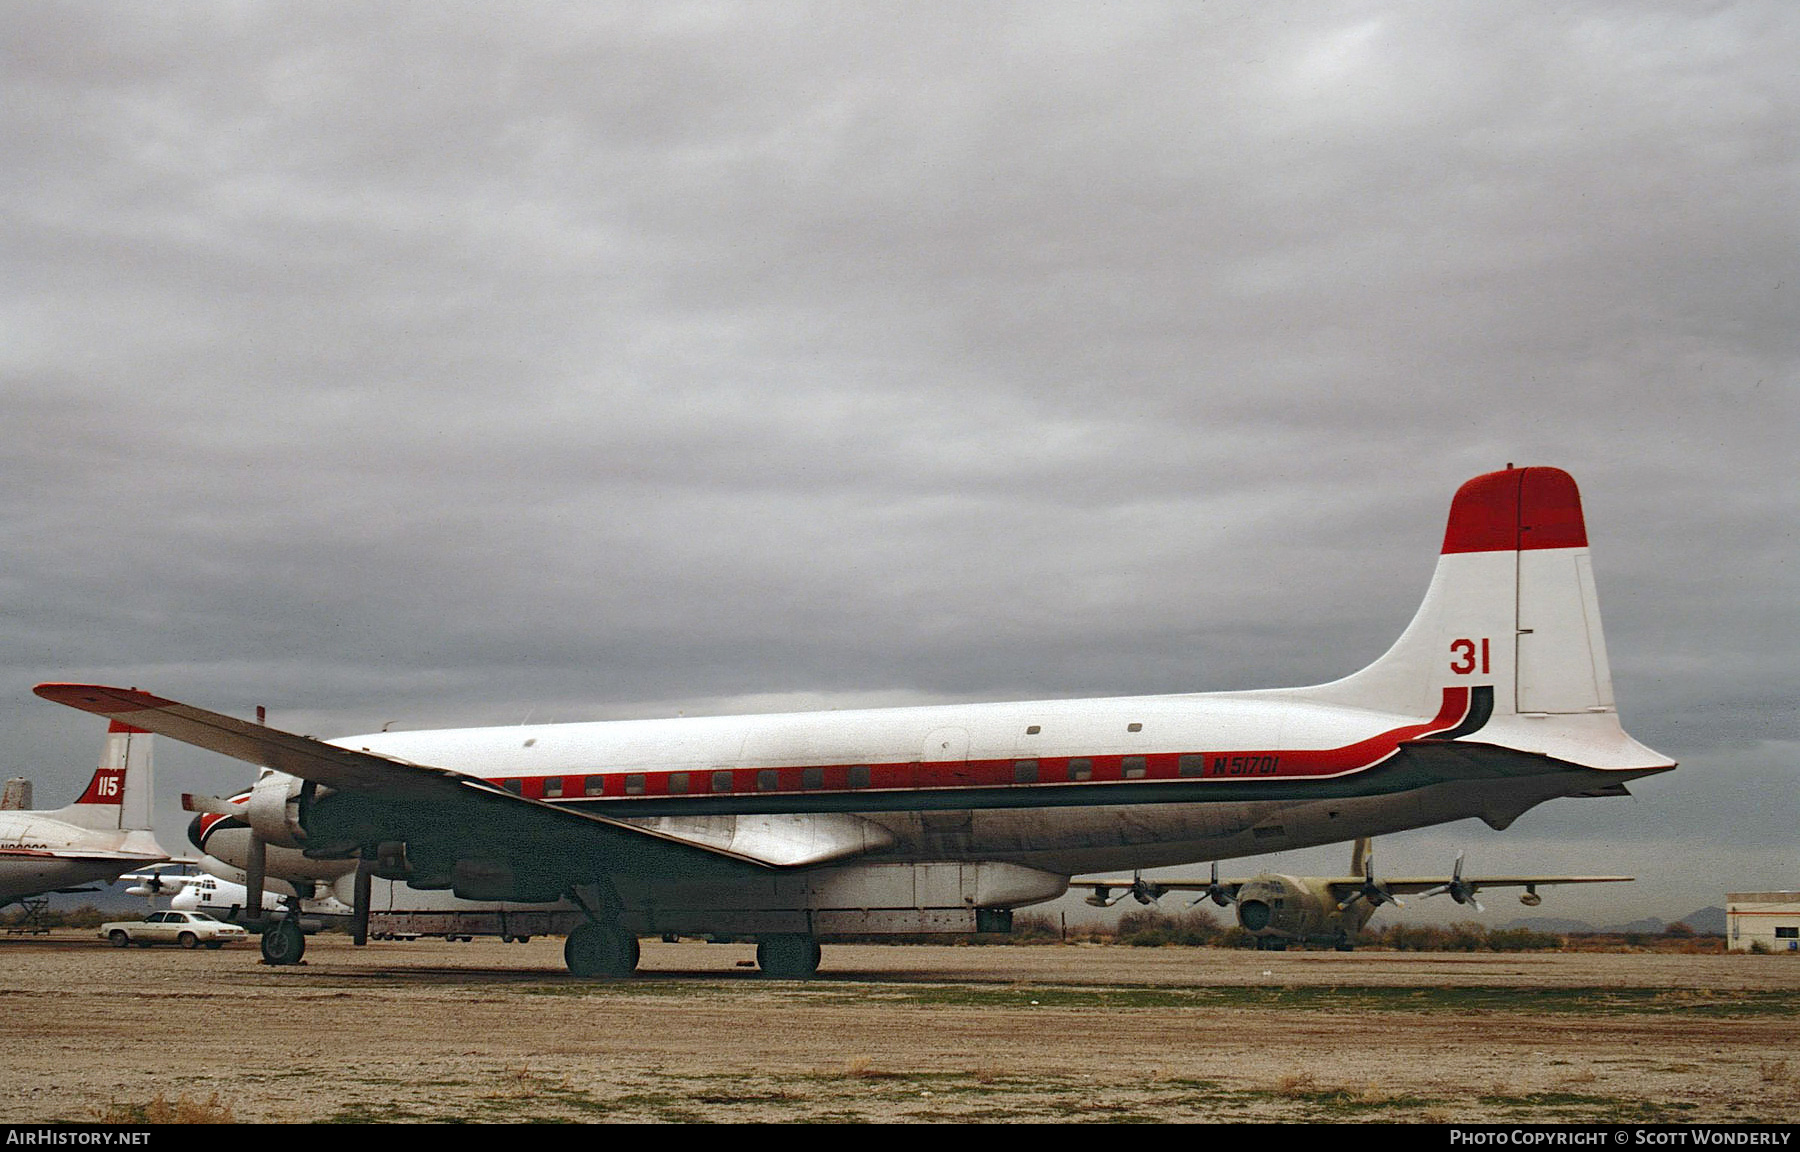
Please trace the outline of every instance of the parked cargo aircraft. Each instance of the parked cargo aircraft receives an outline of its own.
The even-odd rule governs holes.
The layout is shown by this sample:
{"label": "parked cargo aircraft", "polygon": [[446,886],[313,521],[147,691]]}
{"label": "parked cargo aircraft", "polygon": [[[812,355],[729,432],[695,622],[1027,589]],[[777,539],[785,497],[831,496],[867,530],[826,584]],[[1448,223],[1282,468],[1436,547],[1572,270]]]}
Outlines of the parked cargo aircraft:
{"label": "parked cargo aircraft", "polygon": [[[755,935],[766,974],[804,978],[817,969],[821,936],[1002,928],[1012,909],[1061,896],[1071,875],[1257,855],[1476,817],[1499,829],[1552,797],[1625,795],[1625,782],[1676,766],[1624,734],[1616,714],[1576,484],[1557,468],[1510,468],[1467,481],[1455,495],[1436,571],[1417,616],[1389,651],[1360,673],[1302,689],[367,734],[324,743],[131,689],[52,682],[38,695],[264,766],[243,802],[197,800],[207,850],[246,867],[256,892],[267,869],[294,867],[302,880],[336,868],[362,914],[373,875],[472,899],[579,903],[587,917],[565,944],[571,972],[622,976],[635,968],[637,932]],[[303,940],[275,925],[263,937],[266,958],[296,960]]]}
{"label": "parked cargo aircraft", "polygon": [[[243,884],[204,871],[191,874],[170,874],[161,870],[147,870],[122,876],[121,880],[133,882],[126,893],[149,898],[169,897],[168,910],[205,912],[224,922],[239,923],[249,905],[248,890]],[[329,894],[317,898],[299,899],[290,884],[275,879],[276,888],[265,888],[261,907],[280,910],[277,915],[292,915],[296,903],[307,931],[313,931],[325,921],[349,919],[352,909]],[[222,863],[208,859],[199,863],[227,869]],[[183,861],[185,867],[195,862]]]}
{"label": "parked cargo aircraft", "polygon": [[1524,887],[1520,900],[1530,907],[1542,903],[1537,887],[1564,884],[1630,882],[1633,876],[1556,876],[1534,875],[1463,877],[1463,854],[1458,853],[1451,876],[1376,878],[1370,839],[1359,838],[1352,847],[1350,875],[1339,877],[1297,876],[1266,872],[1247,879],[1220,879],[1216,860],[1209,880],[1148,879],[1136,874],[1131,879],[1072,880],[1069,887],[1090,889],[1086,904],[1107,908],[1128,895],[1144,905],[1156,903],[1166,892],[1200,892],[1195,904],[1209,899],[1221,907],[1233,907],[1239,926],[1256,938],[1259,950],[1283,950],[1291,944],[1324,944],[1347,952],[1375,912],[1386,903],[1402,907],[1401,895],[1433,896],[1448,893],[1454,901],[1484,911],[1476,895],[1483,888]]}
{"label": "parked cargo aircraft", "polygon": [[152,740],[147,731],[116,721],[110,724],[101,760],[85,791],[73,804],[54,810],[0,810],[0,907],[32,897],[59,892],[86,891],[83,885],[112,881],[123,873],[170,856],[158,844],[151,828]]}

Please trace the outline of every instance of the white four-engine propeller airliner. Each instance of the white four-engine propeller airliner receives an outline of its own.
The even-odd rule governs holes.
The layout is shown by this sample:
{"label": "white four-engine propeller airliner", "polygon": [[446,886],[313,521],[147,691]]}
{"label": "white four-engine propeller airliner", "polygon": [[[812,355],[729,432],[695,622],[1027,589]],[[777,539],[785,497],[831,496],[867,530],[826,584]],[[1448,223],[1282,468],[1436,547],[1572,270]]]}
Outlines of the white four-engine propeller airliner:
{"label": "white four-engine propeller airliner", "polygon": [[[1061,896],[1072,875],[1257,855],[1477,817],[1498,829],[1552,797],[1625,795],[1625,782],[1675,765],[1624,734],[1615,710],[1577,488],[1560,469],[1510,468],[1471,479],[1455,494],[1437,568],[1418,615],[1388,652],[1364,670],[1325,685],[1281,690],[383,733],[320,742],[130,689],[59,683],[39,685],[39,695],[264,767],[247,797],[196,802],[203,849],[246,870],[254,893],[265,873],[336,881],[364,911],[371,874],[486,901],[569,902],[585,917],[566,942],[566,962],[577,975],[626,975],[637,964],[636,933],[725,933],[756,936],[765,973],[805,977],[817,969],[821,936],[1001,928],[1014,908]],[[270,924],[263,953],[276,962],[298,959],[300,934]]]}

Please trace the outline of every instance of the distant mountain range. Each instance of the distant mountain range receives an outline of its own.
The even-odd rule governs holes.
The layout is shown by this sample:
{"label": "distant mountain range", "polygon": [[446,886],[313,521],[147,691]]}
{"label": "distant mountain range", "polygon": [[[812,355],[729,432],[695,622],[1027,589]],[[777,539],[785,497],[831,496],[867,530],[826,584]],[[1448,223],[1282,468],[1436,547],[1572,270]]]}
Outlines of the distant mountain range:
{"label": "distant mountain range", "polygon": [[1499,926],[1503,928],[1523,928],[1556,934],[1589,933],[1624,934],[1628,933],[1661,934],[1672,923],[1683,923],[1700,935],[1725,935],[1727,921],[1725,909],[1709,905],[1675,921],[1647,918],[1620,924],[1597,927],[1587,922],[1568,918],[1548,917],[1535,917],[1515,919]]}

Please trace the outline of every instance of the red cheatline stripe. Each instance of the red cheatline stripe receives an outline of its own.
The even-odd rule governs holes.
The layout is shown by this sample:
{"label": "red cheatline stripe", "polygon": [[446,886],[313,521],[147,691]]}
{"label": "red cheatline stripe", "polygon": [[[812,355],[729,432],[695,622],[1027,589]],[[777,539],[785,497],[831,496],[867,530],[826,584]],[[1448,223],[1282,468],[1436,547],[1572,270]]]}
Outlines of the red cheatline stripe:
{"label": "red cheatline stripe", "polygon": [[[1375,766],[1393,756],[1403,742],[1456,728],[1467,715],[1471,696],[1467,686],[1444,687],[1440,712],[1433,720],[1395,728],[1348,745],[1330,749],[1246,751],[1037,758],[1037,779],[1020,781],[1014,773],[1020,759],[855,765],[868,770],[868,783],[853,787],[848,780],[852,765],[643,772],[569,772],[538,777],[497,777],[489,782],[502,786],[516,783],[521,794],[533,799],[564,800],[602,799],[672,799],[751,795],[931,791],[980,788],[1132,783],[1194,783],[1313,779],[1346,775]],[[1181,775],[1180,764],[1184,754],[1204,757],[1205,775]],[[1092,774],[1085,779],[1072,778],[1070,760],[1087,760]],[[804,787],[804,773],[816,770],[823,778],[819,787]],[[758,787],[760,774],[774,772],[775,788]],[[714,790],[715,772],[728,776],[730,786]],[[671,777],[686,777],[685,789],[671,792]],[[546,781],[561,781],[561,794],[546,794]],[[1125,769],[1142,762],[1143,775],[1125,776]],[[627,792],[628,780],[634,785],[640,776],[642,792]],[[590,779],[602,791],[587,793]]]}

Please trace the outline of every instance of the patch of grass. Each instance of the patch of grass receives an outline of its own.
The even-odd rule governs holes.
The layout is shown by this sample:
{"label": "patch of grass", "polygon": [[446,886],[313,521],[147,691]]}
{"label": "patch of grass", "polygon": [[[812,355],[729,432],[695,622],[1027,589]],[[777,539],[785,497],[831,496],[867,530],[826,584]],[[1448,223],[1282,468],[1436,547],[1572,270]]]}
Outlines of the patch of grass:
{"label": "patch of grass", "polygon": [[707,1115],[685,1106],[693,1102],[691,1098],[665,1093],[637,1093],[619,1097],[611,1102],[618,1112],[636,1111],[649,1113],[656,1119],[672,1123],[697,1123],[706,1121]]}
{"label": "patch of grass", "polygon": [[1618,1097],[1553,1091],[1518,1094],[1498,1093],[1478,1096],[1478,1102],[1488,1106],[1524,1112],[1520,1119],[1547,1115],[1547,1119],[1558,1122],[1581,1120],[1600,1122],[1689,1122],[1685,1114],[1697,1108],[1696,1104],[1684,1102],[1632,1100]]}
{"label": "patch of grass", "polygon": [[1082,987],[1054,986],[997,988],[961,985],[893,985],[872,987],[855,999],[965,1008],[1097,1008],[1112,1011],[1136,1008],[1288,1008],[1297,1010],[1382,1011],[1437,1011],[1461,1013],[1596,1014],[1670,1013],[1711,1018],[1800,1015],[1800,990],[1727,990],[1694,995],[1651,988],[1559,988],[1461,987],[1407,988],[1376,986],[1323,988],[1281,986],[1186,987],[1144,986]]}
{"label": "patch of grass", "polygon": [[338,1111],[321,1122],[329,1124],[364,1124],[406,1122],[411,1121],[435,1123],[444,1122],[444,1118],[411,1111],[398,1105],[391,1104],[378,1106],[362,1103],[354,1103],[340,1107]]}

